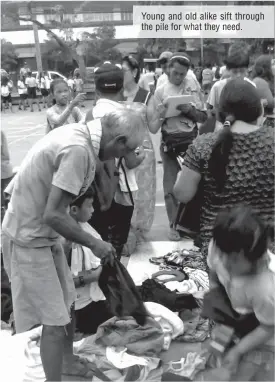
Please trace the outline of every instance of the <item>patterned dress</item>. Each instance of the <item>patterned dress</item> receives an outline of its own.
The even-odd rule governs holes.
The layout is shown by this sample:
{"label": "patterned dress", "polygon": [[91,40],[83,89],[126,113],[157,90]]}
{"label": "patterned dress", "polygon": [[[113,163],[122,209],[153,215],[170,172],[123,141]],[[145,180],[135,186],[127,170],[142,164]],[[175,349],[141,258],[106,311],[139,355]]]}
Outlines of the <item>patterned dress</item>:
{"label": "patterned dress", "polygon": [[[133,216],[131,222],[131,234],[135,233],[136,239],[143,238],[145,234],[149,232],[152,226],[154,218],[156,195],[156,162],[154,149],[151,137],[148,128],[146,129],[145,138],[143,144],[146,151],[145,159],[135,170],[136,179],[138,187],[138,191],[136,192],[134,197],[135,205]],[[140,88],[133,100],[136,105],[136,109],[140,109],[144,116],[145,121],[146,119],[146,106],[151,96],[150,92]]]}
{"label": "patterned dress", "polygon": [[213,145],[217,137],[217,132],[202,135],[197,138],[189,148],[186,154],[185,161],[185,165],[189,168],[201,174],[202,178],[200,185],[202,188],[200,222],[200,232],[202,243],[202,252],[206,257],[209,242],[211,238],[216,217],[219,211],[224,208],[230,208],[238,204],[243,204],[251,206],[267,224],[274,225],[274,183],[275,179],[274,174],[274,129],[267,127],[263,127],[248,134],[233,134],[233,145],[229,157],[229,162],[226,169],[227,178],[225,182],[224,190],[222,194],[217,193],[216,182],[209,172],[208,165]]}

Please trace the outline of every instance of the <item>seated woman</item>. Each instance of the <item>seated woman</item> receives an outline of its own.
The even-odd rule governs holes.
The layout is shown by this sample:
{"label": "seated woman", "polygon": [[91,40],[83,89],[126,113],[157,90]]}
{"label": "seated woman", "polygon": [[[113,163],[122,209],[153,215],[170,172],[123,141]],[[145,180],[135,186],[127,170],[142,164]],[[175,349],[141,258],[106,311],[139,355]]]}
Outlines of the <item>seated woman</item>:
{"label": "seated woman", "polygon": [[267,381],[273,380],[274,372],[272,368],[274,364],[274,335],[275,309],[275,272],[273,254],[267,250],[269,236],[268,229],[251,208],[240,205],[240,206],[224,210],[218,214],[213,232],[213,237],[209,246],[207,261],[210,269],[210,292],[215,288],[222,286],[226,292],[233,309],[242,316],[253,313],[258,321],[257,325],[228,350],[223,359],[223,367],[228,370],[232,381],[250,380]]}
{"label": "seated woman", "polygon": [[[69,265],[73,274],[77,297],[75,303],[75,307],[76,329],[80,332],[86,334],[92,334],[96,333],[98,326],[112,317],[107,308],[105,298],[102,291],[99,287],[98,282],[102,269],[100,259],[95,256],[89,248],[73,243],[68,260]],[[94,192],[90,190],[74,201],[71,205],[70,210],[70,214],[81,226],[95,237],[101,240],[100,236],[87,222],[91,217],[93,210],[93,204]],[[67,254],[66,248],[64,248]]]}

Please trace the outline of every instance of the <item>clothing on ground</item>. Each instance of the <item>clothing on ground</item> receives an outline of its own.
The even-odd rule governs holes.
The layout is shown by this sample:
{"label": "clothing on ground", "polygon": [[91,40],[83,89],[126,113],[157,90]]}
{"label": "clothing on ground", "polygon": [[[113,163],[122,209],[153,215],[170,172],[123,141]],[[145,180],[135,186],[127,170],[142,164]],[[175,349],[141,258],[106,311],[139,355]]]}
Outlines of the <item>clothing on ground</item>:
{"label": "clothing on ground", "polygon": [[139,325],[134,318],[129,316],[129,317],[120,318],[114,317],[101,325],[98,329],[96,336],[96,345],[105,346],[127,347],[127,350],[132,354],[146,356],[158,356],[162,350],[164,342],[164,335],[161,327],[152,317],[148,317],[144,326]]}
{"label": "clothing on ground", "polygon": [[206,340],[210,335],[209,326],[209,320],[202,317],[201,314],[201,308],[191,309],[193,310],[185,309],[178,313],[180,318],[183,322],[184,326],[184,333],[176,338],[176,341],[181,342],[191,343],[202,342]]}
{"label": "clothing on ground", "polygon": [[197,307],[197,303],[194,297],[190,294],[179,294],[171,291],[163,285],[150,278],[142,283],[141,287],[138,287],[139,292],[143,301],[146,302],[150,301],[151,302],[155,302],[164,306],[173,312],[181,311],[183,309],[192,309]]}

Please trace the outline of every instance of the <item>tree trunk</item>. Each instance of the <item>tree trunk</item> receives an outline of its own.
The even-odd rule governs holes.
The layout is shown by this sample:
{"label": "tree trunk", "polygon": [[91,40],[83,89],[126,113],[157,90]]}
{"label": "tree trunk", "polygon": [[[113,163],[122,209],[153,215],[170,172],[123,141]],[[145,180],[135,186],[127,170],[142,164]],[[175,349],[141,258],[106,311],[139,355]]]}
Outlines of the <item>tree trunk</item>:
{"label": "tree trunk", "polygon": [[76,59],[76,60],[78,64],[81,77],[84,79],[86,78],[86,72],[85,57],[82,55],[78,55]]}

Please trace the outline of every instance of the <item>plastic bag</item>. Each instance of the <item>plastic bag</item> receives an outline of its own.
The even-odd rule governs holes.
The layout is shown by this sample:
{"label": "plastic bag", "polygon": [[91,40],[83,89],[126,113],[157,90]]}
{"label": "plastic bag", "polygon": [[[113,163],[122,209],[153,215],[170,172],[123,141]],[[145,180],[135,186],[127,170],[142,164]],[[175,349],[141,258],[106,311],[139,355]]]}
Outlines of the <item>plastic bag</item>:
{"label": "plastic bag", "polygon": [[138,291],[131,277],[125,267],[115,258],[113,265],[108,263],[103,265],[102,272],[99,279],[99,285],[108,303],[110,311],[114,316],[121,317],[130,316],[134,317],[138,324],[143,326],[145,324],[147,313]]}

